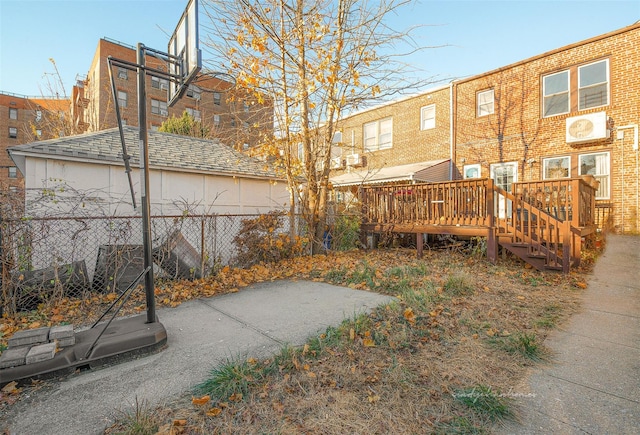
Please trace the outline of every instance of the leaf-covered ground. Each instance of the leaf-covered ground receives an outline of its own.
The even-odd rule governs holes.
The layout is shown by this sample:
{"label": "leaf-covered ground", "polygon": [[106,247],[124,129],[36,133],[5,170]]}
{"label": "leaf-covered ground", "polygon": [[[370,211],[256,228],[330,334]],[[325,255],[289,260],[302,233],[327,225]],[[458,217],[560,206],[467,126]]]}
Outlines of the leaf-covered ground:
{"label": "leaf-covered ground", "polygon": [[[371,314],[358,316],[311,338],[302,349],[286,348],[270,360],[236,360],[212,368],[211,378],[191,393],[159,406],[146,405],[151,398],[140,398],[139,408],[121,416],[107,432],[165,434],[256,433],[332,434],[355,433],[482,433],[502,418],[518,418],[508,397],[527,393],[514,390],[532,366],[550,357],[542,345],[547,333],[577,309],[591,261],[568,275],[538,272],[511,258],[501,259],[494,265],[469,253],[445,250],[425,252],[423,259],[416,259],[415,250],[395,250],[358,251],[286,260],[275,266],[258,265],[246,270],[224,269],[215,277],[198,281],[160,284],[155,291],[159,306],[174,307],[186,300],[237,291],[255,282],[280,279],[310,279],[397,296],[397,302],[376,308]],[[0,327],[0,344],[16,330],[68,322],[77,325],[97,317],[116,296],[112,294],[63,301],[57,305],[12,318],[3,318]],[[20,387],[0,393],[0,407],[21,399]],[[144,295],[138,291],[123,314],[144,310]]]}

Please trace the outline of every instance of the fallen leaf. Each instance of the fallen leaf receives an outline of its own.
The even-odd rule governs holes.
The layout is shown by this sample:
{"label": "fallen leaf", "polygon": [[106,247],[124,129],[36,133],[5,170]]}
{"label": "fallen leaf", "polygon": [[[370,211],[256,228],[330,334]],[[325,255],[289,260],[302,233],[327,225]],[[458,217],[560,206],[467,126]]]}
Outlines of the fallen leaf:
{"label": "fallen leaf", "polygon": [[363,341],[363,345],[366,347],[376,347],[375,341],[370,338],[364,338]]}
{"label": "fallen leaf", "polygon": [[349,333],[350,335],[350,339],[351,341],[355,340],[355,330],[352,328],[351,328]]}
{"label": "fallen leaf", "polygon": [[184,426],[187,424],[187,420],[185,419],[175,419],[177,420],[173,420],[172,425],[175,426]]}
{"label": "fallen leaf", "polygon": [[405,309],[403,315],[406,320],[412,325],[416,324],[415,323],[415,315],[411,307]]}
{"label": "fallen leaf", "polygon": [[217,407],[212,407],[214,408],[209,409],[206,413],[207,416],[212,417],[219,416],[222,411],[222,409]]}
{"label": "fallen leaf", "polygon": [[237,393],[233,393],[229,398],[230,401],[235,402],[241,402],[243,399],[243,394],[238,392]]}
{"label": "fallen leaf", "polygon": [[1,391],[6,394],[14,394],[20,391],[17,388],[17,383],[16,381],[12,381],[3,387]]}
{"label": "fallen leaf", "polygon": [[211,399],[209,395],[206,395],[199,398],[192,397],[192,403],[199,406],[207,404],[210,400]]}

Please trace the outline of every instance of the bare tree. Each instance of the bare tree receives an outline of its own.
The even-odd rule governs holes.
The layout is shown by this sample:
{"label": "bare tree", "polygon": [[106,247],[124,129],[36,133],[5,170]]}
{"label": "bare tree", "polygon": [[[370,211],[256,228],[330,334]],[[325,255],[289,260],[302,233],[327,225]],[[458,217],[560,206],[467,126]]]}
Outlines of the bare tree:
{"label": "bare tree", "polygon": [[265,146],[272,149],[277,163],[288,181],[291,194],[292,216],[297,202],[313,239],[312,253],[322,250],[322,236],[325,229],[332,141],[336,130],[336,122],[349,111],[424,85],[428,80],[409,80],[408,66],[401,62],[404,53],[398,53],[399,45],[409,46],[408,53],[420,49],[413,45],[408,32],[399,32],[387,26],[385,17],[412,2],[408,0],[392,0],[377,2],[350,0],[203,0],[204,14],[209,18],[204,25],[208,37],[205,41],[205,51],[209,53],[212,70],[223,70],[237,78],[237,86],[253,93],[259,101],[265,94],[273,99],[275,118],[273,136],[264,138]]}

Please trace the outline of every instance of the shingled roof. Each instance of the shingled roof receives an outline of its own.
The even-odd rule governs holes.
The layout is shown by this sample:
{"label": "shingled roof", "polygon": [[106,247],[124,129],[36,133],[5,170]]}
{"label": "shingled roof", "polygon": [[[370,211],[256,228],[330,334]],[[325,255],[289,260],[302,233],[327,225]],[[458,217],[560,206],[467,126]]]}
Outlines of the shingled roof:
{"label": "shingled roof", "polygon": [[[149,168],[191,172],[198,172],[257,178],[279,179],[275,172],[265,163],[245,155],[216,141],[153,131],[148,131]],[[35,142],[8,148],[9,153],[24,175],[24,160],[28,156],[87,162],[102,164],[123,164],[122,149],[118,128],[114,128],[85,134]],[[130,163],[132,167],[139,167],[139,131],[137,127],[124,126],[124,135],[128,153],[131,157]]]}

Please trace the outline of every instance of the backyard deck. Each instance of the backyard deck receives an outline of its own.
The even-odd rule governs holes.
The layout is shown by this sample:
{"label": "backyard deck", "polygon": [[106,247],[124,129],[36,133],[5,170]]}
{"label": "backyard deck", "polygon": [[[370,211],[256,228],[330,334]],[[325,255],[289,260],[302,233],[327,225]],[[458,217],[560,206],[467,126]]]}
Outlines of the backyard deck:
{"label": "backyard deck", "polygon": [[570,266],[579,264],[582,247],[582,238],[596,231],[595,193],[598,184],[593,177],[513,183],[511,193],[497,187],[491,179],[470,179],[435,183],[377,186],[363,186],[360,191],[360,198],[363,209],[362,232],[367,233],[415,233],[418,256],[422,255],[423,234],[448,234],[460,236],[478,236],[487,238],[487,257],[496,262],[499,245],[508,250],[540,270],[553,269],[568,273]]}

